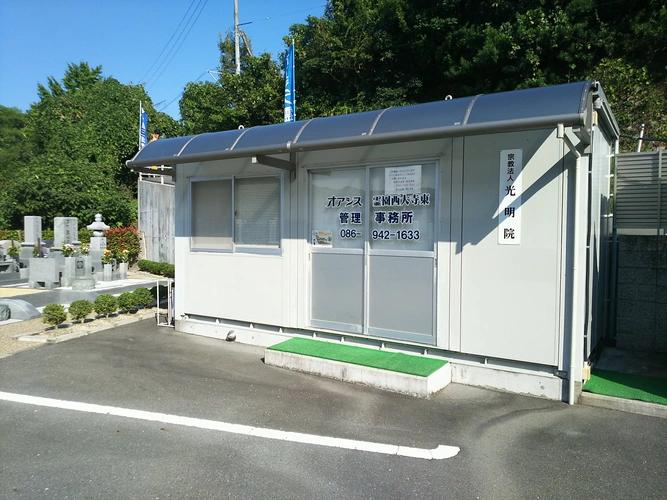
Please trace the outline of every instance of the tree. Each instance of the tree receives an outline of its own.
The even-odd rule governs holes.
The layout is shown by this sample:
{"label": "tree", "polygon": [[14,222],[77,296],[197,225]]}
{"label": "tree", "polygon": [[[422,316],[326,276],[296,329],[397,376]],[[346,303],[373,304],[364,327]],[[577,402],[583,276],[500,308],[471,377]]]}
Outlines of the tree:
{"label": "tree", "polygon": [[[603,89],[617,120],[622,134],[638,136],[641,130],[642,125],[645,125],[644,137],[650,137],[667,138],[667,123],[664,118],[667,114],[667,80],[657,81],[652,81],[649,69],[645,66],[638,66],[621,59],[604,59],[593,72],[592,76],[603,82]],[[636,151],[637,141],[632,139],[620,138],[620,149],[625,152]],[[667,142],[657,143],[646,141],[642,145],[642,150],[653,150],[659,147],[665,148]]]}
{"label": "tree", "polygon": [[101,80],[102,68],[100,65],[92,69],[85,61],[79,64],[69,63],[61,84],[54,77],[50,76],[47,79],[48,85],[48,89],[41,84],[38,84],[38,94],[42,100],[49,97],[60,97],[67,93],[72,93],[78,90],[88,89]]}
{"label": "tree", "polygon": [[24,214],[43,216],[48,226],[55,216],[76,216],[88,224],[101,211],[110,225],[129,225],[137,219],[137,209],[135,197],[137,176],[124,163],[138,152],[139,101],[149,115],[149,132],[171,137],[182,135],[182,128],[174,119],[163,113],[156,112],[143,86],[124,85],[112,77],[104,78],[101,66],[92,67],[83,62],[68,65],[62,80],[49,76],[46,85],[38,84],[38,100],[25,115],[18,110],[0,106],[0,171],[3,177],[3,188],[0,192],[0,227],[21,227]]}
{"label": "tree", "polygon": [[76,216],[82,222],[87,224],[92,222],[96,213],[103,213],[106,223],[128,225],[134,222],[137,216],[137,205],[129,188],[117,186],[113,178],[95,165],[83,160],[71,160],[59,154],[43,154],[35,157],[14,176],[11,182],[6,184],[5,196],[0,207],[0,211],[11,227],[22,227],[24,214],[43,216],[47,224],[58,216]]}
{"label": "tree", "polygon": [[176,120],[166,113],[160,112],[153,114],[149,113],[149,127],[152,132],[158,134],[160,138],[178,137],[184,134],[183,127]]}
{"label": "tree", "polygon": [[179,104],[182,121],[187,134],[197,134],[222,130],[227,130],[227,108],[225,92],[219,83],[207,82],[186,83],[184,92]]}
{"label": "tree", "polygon": [[525,0],[511,3],[484,1],[473,4],[452,0],[417,2],[406,0],[330,0],[322,18],[309,17],[306,23],[291,26],[291,34],[297,41],[297,96],[302,114],[313,116],[370,109],[443,99],[447,95],[462,96],[558,83],[582,78],[591,67],[602,45],[593,35],[596,24],[592,1],[569,2],[566,6]]}
{"label": "tree", "polygon": [[[439,100],[448,95],[457,97],[563,83],[593,78],[601,80],[623,133],[637,135],[643,122],[647,127],[645,133],[664,137],[665,98],[667,89],[667,5],[661,0],[612,2],[600,3],[593,0],[576,0],[565,2],[483,0],[475,3],[453,0],[329,0],[323,17],[308,17],[304,23],[292,25],[286,41],[294,37],[296,46],[296,91],[300,119]],[[623,147],[636,146],[636,141],[630,141]]]}
{"label": "tree", "polygon": [[27,116],[18,109],[0,106],[0,175],[2,179],[3,189],[0,189],[0,227],[10,227],[8,215],[2,208],[11,203],[11,199],[8,190],[17,174],[30,160],[31,155],[30,138],[30,132],[27,126]]}
{"label": "tree", "polygon": [[57,216],[76,216],[85,221],[92,221],[94,213],[102,211],[108,224],[130,224],[136,220],[136,202],[134,198],[137,176],[124,165],[138,150],[138,113],[140,100],[149,115],[149,131],[175,136],[180,134],[180,125],[169,116],[155,111],[149,98],[142,86],[124,85],[111,77],[103,78],[101,66],[91,67],[86,63],[69,64],[62,81],[52,77],[47,78],[47,85],[38,85],[38,99],[25,116],[16,110],[0,109],[1,143],[0,168],[12,171],[5,179],[5,187],[0,195],[0,224],[21,227],[23,214],[44,216],[47,225]]}
{"label": "tree", "polygon": [[217,82],[187,83],[183,96],[179,104],[182,120],[187,134],[193,134],[234,129],[242,125],[246,127],[278,123],[283,118],[284,82],[279,66],[267,52],[257,56],[251,55],[251,48],[245,46],[245,40],[241,44],[240,50],[241,74],[235,75],[234,43],[231,33],[227,33],[224,38],[221,34],[219,39],[220,59],[220,75]]}

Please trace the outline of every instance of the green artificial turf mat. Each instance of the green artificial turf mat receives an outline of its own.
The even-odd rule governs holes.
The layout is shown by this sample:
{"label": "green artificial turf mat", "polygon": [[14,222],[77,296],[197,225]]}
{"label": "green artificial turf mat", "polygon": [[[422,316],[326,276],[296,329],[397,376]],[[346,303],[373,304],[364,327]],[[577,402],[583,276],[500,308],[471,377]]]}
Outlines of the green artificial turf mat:
{"label": "green artificial turf mat", "polygon": [[638,400],[658,404],[667,405],[667,379],[595,369],[592,373],[590,380],[584,385],[583,390],[587,392],[626,399]]}
{"label": "green artificial turf mat", "polygon": [[268,348],[271,350],[292,353],[353,364],[418,376],[427,377],[445,365],[447,361],[399,353],[375,350],[367,348],[301,338],[296,337]]}

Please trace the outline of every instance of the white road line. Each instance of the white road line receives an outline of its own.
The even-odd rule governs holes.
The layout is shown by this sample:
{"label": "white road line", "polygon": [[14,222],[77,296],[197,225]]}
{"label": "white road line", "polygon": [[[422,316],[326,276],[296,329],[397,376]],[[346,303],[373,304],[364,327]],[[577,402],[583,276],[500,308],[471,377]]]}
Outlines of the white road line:
{"label": "white road line", "polygon": [[0,392],[0,400],[63,409],[138,419],[226,432],[236,434],[300,443],[393,455],[415,458],[440,460],[454,457],[460,452],[460,447],[440,445],[433,449],[424,449],[402,446],[353,440],[278,430],[174,415],[78,402]]}

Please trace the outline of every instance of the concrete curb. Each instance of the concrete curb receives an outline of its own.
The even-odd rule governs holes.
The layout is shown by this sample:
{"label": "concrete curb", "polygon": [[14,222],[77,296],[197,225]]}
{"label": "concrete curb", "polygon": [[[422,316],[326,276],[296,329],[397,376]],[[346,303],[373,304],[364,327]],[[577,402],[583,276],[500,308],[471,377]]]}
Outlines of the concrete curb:
{"label": "concrete curb", "polygon": [[579,403],[584,405],[609,409],[628,412],[661,418],[667,418],[667,406],[663,405],[634,400],[625,399],[584,392],[581,393]]}
{"label": "concrete curb", "polygon": [[107,322],[103,324],[93,325],[89,328],[77,332],[63,333],[63,335],[44,337],[37,336],[48,330],[46,328],[29,334],[21,334],[11,337],[21,341],[49,344],[54,344],[81,337],[94,333],[110,329],[148,319],[155,316],[156,310],[151,310],[149,314],[142,314],[138,313],[131,315],[125,315],[119,318],[118,321]]}
{"label": "concrete curb", "polygon": [[427,377],[412,375],[331,360],[268,349],[265,352],[265,364],[343,381],[355,383],[375,388],[422,398],[427,398],[447,386],[451,381],[451,364],[447,363],[441,368]]}

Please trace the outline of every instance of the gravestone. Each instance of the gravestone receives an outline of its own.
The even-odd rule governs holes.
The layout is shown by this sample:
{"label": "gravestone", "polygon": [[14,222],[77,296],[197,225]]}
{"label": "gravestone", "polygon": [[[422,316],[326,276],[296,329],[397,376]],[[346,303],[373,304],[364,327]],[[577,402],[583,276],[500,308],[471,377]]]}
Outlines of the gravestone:
{"label": "gravestone", "polygon": [[92,290],[95,286],[95,280],[92,274],[91,261],[90,256],[80,256],[75,259],[74,277],[72,281],[72,290]]}
{"label": "gravestone", "polygon": [[33,245],[42,240],[42,216],[24,216],[24,228],[25,234],[24,243],[26,244]]}
{"label": "gravestone", "polygon": [[25,263],[29,261],[33,256],[33,246],[42,242],[42,216],[24,216],[24,234],[25,232],[24,242],[21,243],[20,260]]}
{"label": "gravestone", "polygon": [[86,276],[85,261],[83,257],[77,257],[75,260],[75,268],[74,272],[75,276],[73,277],[78,278]]}
{"label": "gravestone", "polygon": [[54,217],[54,236],[53,247],[56,249],[60,249],[63,244],[71,244],[77,246],[81,243],[78,240],[78,218],[74,217]]}
{"label": "gravestone", "polygon": [[66,287],[70,287],[75,276],[75,272],[76,258],[72,257],[67,258],[63,257],[63,263],[61,279],[61,286]]}

